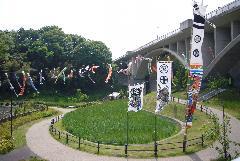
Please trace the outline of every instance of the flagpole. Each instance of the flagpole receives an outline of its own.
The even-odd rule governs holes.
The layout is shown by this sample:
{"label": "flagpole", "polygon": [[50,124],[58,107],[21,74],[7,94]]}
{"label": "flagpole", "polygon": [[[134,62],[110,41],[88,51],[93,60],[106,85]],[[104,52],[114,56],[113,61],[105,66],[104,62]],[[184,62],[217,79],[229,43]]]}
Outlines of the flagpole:
{"label": "flagpole", "polygon": [[[126,134],[127,132],[126,144],[126,148],[128,145],[128,143],[129,139],[128,141],[129,137],[128,139],[129,135],[128,137],[129,126],[129,122],[128,118],[129,120],[128,115],[128,109],[127,112],[127,119],[126,117],[127,121],[127,129]],[[130,81],[130,73],[128,76],[128,87],[129,89]],[[127,150],[126,149],[126,151],[127,151]]]}
{"label": "flagpole", "polygon": [[[188,110],[189,106],[188,108],[189,103],[188,99],[189,97],[189,93],[188,92],[190,83],[189,78],[189,69],[187,69],[188,76],[187,80],[188,78],[187,85],[187,98],[186,102],[187,100],[186,104],[185,119],[185,123],[184,138],[184,143],[186,147],[187,137],[187,120],[188,112],[189,108]],[[184,153],[185,151],[185,146],[184,148]]]}
{"label": "flagpole", "polygon": [[155,114],[155,145],[157,142],[157,127],[156,129],[157,116],[156,111]]}
{"label": "flagpole", "polygon": [[[156,111],[155,114],[155,144],[156,146],[157,138],[157,134],[156,121]],[[156,65],[157,67],[157,63],[158,59],[157,61],[157,55],[156,58]],[[157,83],[157,80],[156,81]]]}
{"label": "flagpole", "polygon": [[129,128],[128,117],[128,110],[127,113],[127,146],[128,144],[128,132]]}
{"label": "flagpole", "polygon": [[[190,52],[188,56],[187,56],[187,52],[186,55],[188,58],[189,58],[188,63],[188,68],[186,68],[187,70],[187,77],[188,75],[187,80],[187,88],[186,86],[187,94],[186,106],[185,117],[185,123],[184,138],[184,142],[186,145],[187,141],[187,131],[188,133],[187,128],[187,119],[189,107],[188,108],[189,104],[189,100],[188,102],[189,96],[189,92],[188,94],[190,82],[189,76],[190,72],[189,74],[190,70],[190,55],[191,57],[190,53],[191,54]],[[190,51],[191,53],[192,48],[191,50],[192,44],[190,47]],[[193,32],[191,28],[191,34],[192,36],[192,32]],[[185,153],[185,149],[184,147],[184,151]],[[191,38],[190,41],[192,40]],[[191,41],[190,44],[192,43]]]}

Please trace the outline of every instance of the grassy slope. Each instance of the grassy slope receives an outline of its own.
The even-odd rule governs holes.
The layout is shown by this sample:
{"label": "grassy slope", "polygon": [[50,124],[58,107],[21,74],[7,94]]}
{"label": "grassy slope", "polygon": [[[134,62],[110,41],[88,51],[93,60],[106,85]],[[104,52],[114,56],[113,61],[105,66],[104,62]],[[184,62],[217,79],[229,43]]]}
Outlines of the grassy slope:
{"label": "grassy slope", "polygon": [[222,93],[218,96],[216,96],[213,98],[205,102],[203,102],[203,104],[209,106],[214,107],[220,110],[222,110],[223,105],[225,107],[225,111],[231,115],[237,118],[238,119],[240,119],[240,93],[235,89],[228,89],[228,90]]}
{"label": "grassy slope", "polygon": [[[220,110],[224,109],[223,108],[223,106],[225,107],[225,111],[231,115],[237,118],[238,119],[240,119],[240,92],[235,89],[228,89],[228,90],[220,94],[205,102],[201,102],[201,104],[216,108]],[[174,96],[178,98],[185,99],[187,98],[186,91],[180,91],[173,93],[173,97]],[[200,92],[203,94],[206,93],[210,90],[206,89]]]}

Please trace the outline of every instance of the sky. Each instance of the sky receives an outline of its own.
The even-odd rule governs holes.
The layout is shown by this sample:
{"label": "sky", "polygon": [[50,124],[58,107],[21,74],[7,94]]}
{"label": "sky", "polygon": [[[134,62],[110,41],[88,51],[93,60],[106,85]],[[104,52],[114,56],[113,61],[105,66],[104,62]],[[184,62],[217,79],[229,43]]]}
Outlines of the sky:
{"label": "sky", "polygon": [[[123,55],[128,51],[134,50],[139,47],[155,39],[159,36],[172,31],[180,27],[180,23],[187,19],[192,19],[192,0],[0,0],[0,30],[17,30],[22,27],[27,28],[38,29],[44,26],[51,25],[56,25],[63,29],[64,33],[78,34],[88,39],[100,41],[104,42],[110,49],[113,55],[113,60]],[[208,4],[207,13],[234,0],[203,0],[204,6]],[[197,0],[201,2],[202,0]]]}

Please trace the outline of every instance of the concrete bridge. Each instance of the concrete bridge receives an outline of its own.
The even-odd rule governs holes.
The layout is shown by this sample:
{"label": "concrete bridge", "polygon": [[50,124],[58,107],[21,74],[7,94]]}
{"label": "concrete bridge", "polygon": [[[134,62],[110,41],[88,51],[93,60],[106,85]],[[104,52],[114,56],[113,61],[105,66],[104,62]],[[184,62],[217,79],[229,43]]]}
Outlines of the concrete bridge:
{"label": "concrete bridge", "polygon": [[[240,87],[240,0],[236,0],[205,15],[206,19],[214,24],[217,27],[215,28],[206,23],[205,26],[205,34],[202,47],[203,57],[203,61],[205,69],[204,72],[204,76],[214,75],[218,73],[222,75],[227,75],[232,77],[234,81],[234,85]],[[168,54],[172,55],[179,60],[182,64],[186,65],[190,55],[191,39],[192,20],[188,19],[181,23],[179,28],[171,32],[161,36],[154,40],[136,49],[136,50],[127,52],[125,55],[115,60],[115,62],[125,61],[128,62],[139,55],[153,59],[153,62],[156,62],[156,57],[163,54]],[[147,66],[147,60],[133,62],[132,70],[132,74],[130,78],[130,83],[136,83],[145,82],[148,78],[146,80]],[[156,83],[156,73],[150,75],[150,82],[151,89],[155,89]],[[127,84],[127,76],[121,76],[120,80],[123,84]]]}

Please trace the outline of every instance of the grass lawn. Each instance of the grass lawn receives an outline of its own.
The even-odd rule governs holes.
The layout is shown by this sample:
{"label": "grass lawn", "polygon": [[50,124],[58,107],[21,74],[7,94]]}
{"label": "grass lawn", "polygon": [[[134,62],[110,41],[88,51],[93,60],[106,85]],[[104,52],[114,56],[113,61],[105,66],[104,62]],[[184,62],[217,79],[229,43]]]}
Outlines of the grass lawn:
{"label": "grass lawn", "polygon": [[[207,147],[215,141],[213,140],[205,140],[203,148],[201,145],[194,145],[190,147],[187,147],[186,153],[183,153],[181,148],[167,150],[159,150],[161,149],[176,147],[182,146],[183,134],[175,135],[171,138],[168,138],[158,142],[165,145],[158,145],[159,152],[157,156],[162,157],[182,155],[195,152]],[[203,124],[211,125],[211,120],[209,116],[197,110],[194,115],[193,127],[188,130],[188,139],[189,139],[201,136],[202,132],[201,129]],[[182,121],[186,120],[185,119],[185,106],[174,103],[170,103],[162,112],[161,110],[160,114],[176,118]],[[124,146],[106,145],[100,144],[100,154],[105,155],[115,156],[119,156],[124,157]],[[153,112],[155,111],[155,94],[154,92],[144,96],[144,109]],[[97,146],[95,143],[91,143],[85,140],[81,139],[81,143],[89,144],[87,145],[81,144],[80,150],[85,151],[92,153],[97,153]],[[133,152],[128,152],[128,156],[135,158],[145,158],[154,157],[153,151],[138,152],[131,151]],[[129,149],[154,150],[153,142],[148,144],[140,145],[132,145],[128,147]],[[78,149],[78,137],[69,136],[69,141],[67,145],[73,148]],[[66,145],[66,134],[61,134],[60,140],[58,134],[53,132],[52,135],[55,139]],[[58,129],[65,131],[62,120],[54,125]],[[158,133],[166,130],[162,128],[158,128]],[[106,120],[108,120],[108,115],[113,114],[111,113],[107,115],[104,115]],[[106,104],[103,103],[99,108],[103,108]],[[125,102],[123,105],[126,104],[127,100],[119,100]],[[153,131],[153,127],[149,133],[151,135]],[[72,122],[72,124],[77,124],[77,122]],[[164,144],[169,142],[174,144]],[[140,121],[145,123],[145,121],[140,120]],[[102,128],[103,132],[106,129]],[[135,114],[141,114],[139,113],[132,113]],[[93,117],[91,114],[89,117]],[[181,143],[175,143],[179,141]],[[107,106],[109,103],[107,101]],[[122,117],[126,117],[125,115]]]}
{"label": "grass lawn", "polygon": [[[66,114],[63,120],[63,125],[66,130],[72,134],[76,136],[80,136],[94,142],[98,141],[103,142],[112,143],[117,143],[123,145],[126,143],[127,119],[127,100],[117,100],[115,101],[109,101],[102,104],[95,105],[88,107],[80,108],[73,112]],[[129,131],[129,144],[138,144],[149,143],[154,141],[154,122],[155,118],[153,113],[148,112],[144,111],[136,112],[128,112]],[[162,139],[173,135],[177,133],[181,128],[173,122],[169,120],[158,116],[157,119],[157,129],[161,129],[157,134],[157,141]]]}
{"label": "grass lawn", "polygon": [[182,91],[177,91],[173,93],[172,92],[172,96],[179,98],[184,99],[186,100],[187,98],[187,94],[186,90],[180,90]]}

